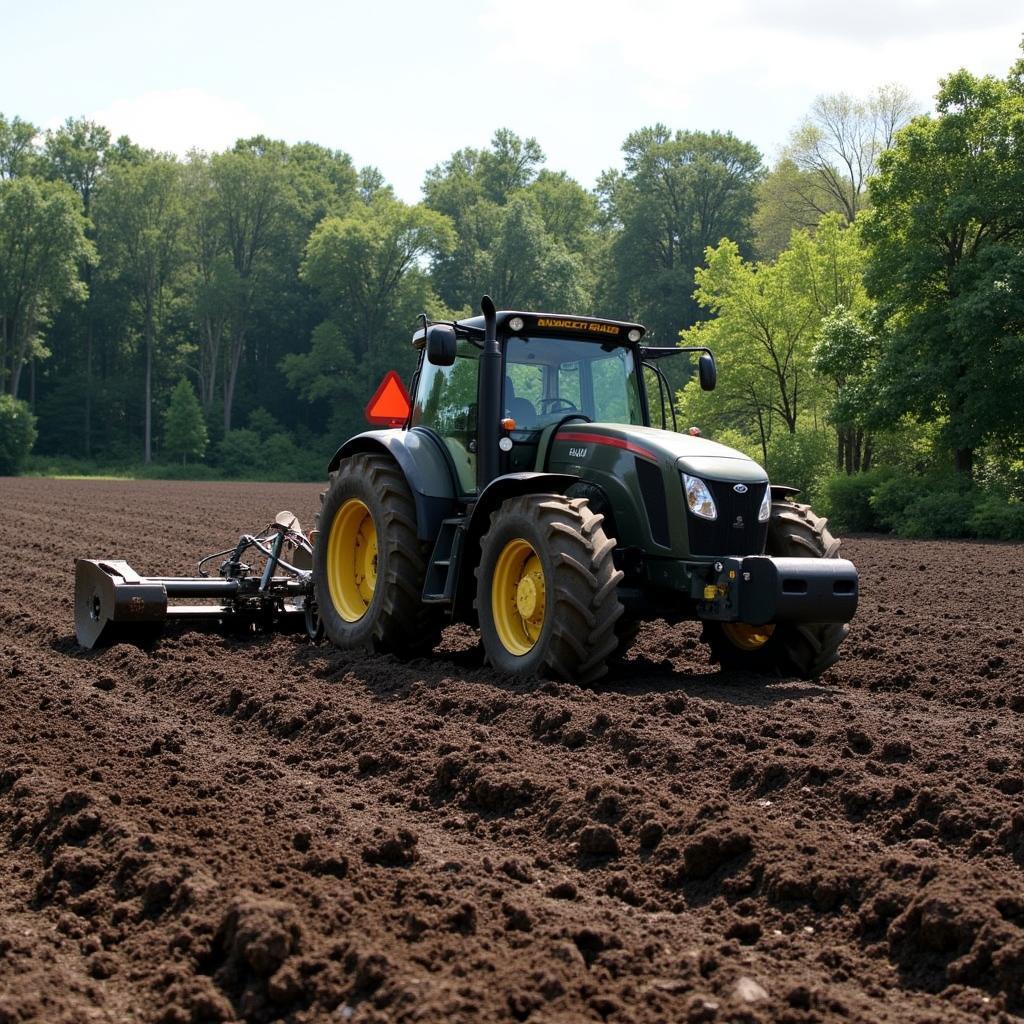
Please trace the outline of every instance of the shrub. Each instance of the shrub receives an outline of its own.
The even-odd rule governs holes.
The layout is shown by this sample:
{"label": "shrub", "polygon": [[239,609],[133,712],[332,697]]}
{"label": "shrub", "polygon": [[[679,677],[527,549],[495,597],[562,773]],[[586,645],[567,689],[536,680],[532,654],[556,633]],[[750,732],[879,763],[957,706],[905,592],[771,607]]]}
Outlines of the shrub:
{"label": "shrub", "polygon": [[260,437],[253,431],[244,429],[238,429],[227,432],[217,448],[217,463],[228,476],[245,476],[257,478],[263,476],[272,469],[267,463]]}
{"label": "shrub", "polygon": [[21,470],[37,438],[36,420],[27,403],[19,400],[8,394],[1,394],[0,399],[0,475],[15,475]]}
{"label": "shrub", "polygon": [[834,531],[846,533],[876,531],[884,528],[871,502],[871,497],[884,480],[888,479],[893,473],[887,469],[882,468],[851,475],[840,473],[827,478],[819,485],[819,499],[816,504],[816,510],[829,518]]}
{"label": "shrub", "polygon": [[260,438],[265,440],[281,432],[282,428],[275,418],[264,407],[258,407],[249,414],[247,425],[248,429],[258,434]]}
{"label": "shrub", "polygon": [[1024,539],[1024,504],[1010,499],[1005,495],[997,492],[977,494],[973,509],[967,519],[967,525],[972,535],[982,538],[990,538],[1004,540]]}
{"label": "shrub", "polygon": [[189,458],[202,459],[208,443],[208,435],[201,407],[192,385],[186,378],[182,377],[174,389],[164,419],[165,428],[164,445],[167,454],[173,458],[180,457],[183,466]]}
{"label": "shrub", "polygon": [[881,482],[870,499],[871,505],[880,524],[904,537],[915,538],[947,538],[968,536],[967,516],[973,509],[972,493],[958,479],[942,476],[920,477],[896,473]]}
{"label": "shrub", "polygon": [[768,463],[766,467],[770,480],[776,484],[782,484],[798,488],[813,500],[820,480],[826,476],[833,464],[834,456],[833,441],[827,433],[810,430],[803,430],[793,434],[786,432],[775,432],[768,444]]}
{"label": "shrub", "polygon": [[221,478],[222,474],[212,467],[199,463],[195,463],[186,465],[181,463],[153,463],[137,467],[133,473],[137,478],[146,479],[197,481],[217,480]]}

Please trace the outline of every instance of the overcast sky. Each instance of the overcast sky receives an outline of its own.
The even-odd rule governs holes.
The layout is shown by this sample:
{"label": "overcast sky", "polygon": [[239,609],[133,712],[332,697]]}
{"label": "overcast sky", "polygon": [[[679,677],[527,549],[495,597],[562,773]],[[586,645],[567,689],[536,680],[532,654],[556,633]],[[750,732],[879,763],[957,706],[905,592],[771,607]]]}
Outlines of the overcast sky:
{"label": "overcast sky", "polygon": [[939,77],[959,67],[1003,76],[1020,53],[1024,6],[1009,0],[868,0],[836,5],[825,0],[708,0],[443,0],[407,2],[177,0],[159,6],[135,0],[51,0],[37,4],[0,0],[0,112],[52,128],[69,116],[88,116],[146,146],[182,154],[191,147],[222,150],[238,137],[262,132],[292,142],[306,139],[349,152],[357,165],[376,164],[404,199],[416,201],[425,170],[462,146],[484,146],[497,126],[537,137],[553,169],[564,169],[589,188],[603,169],[619,165],[620,145],[630,130],[660,121],[674,128],[729,130],[757,144],[770,162],[817,94],[841,91],[864,95],[883,82],[902,82],[927,109]]}

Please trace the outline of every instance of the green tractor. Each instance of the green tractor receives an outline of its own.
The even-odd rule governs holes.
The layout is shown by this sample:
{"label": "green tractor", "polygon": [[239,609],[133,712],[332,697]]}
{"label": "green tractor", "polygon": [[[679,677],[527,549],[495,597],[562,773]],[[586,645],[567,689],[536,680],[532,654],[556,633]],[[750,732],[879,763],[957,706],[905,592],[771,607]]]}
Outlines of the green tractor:
{"label": "green tractor", "polygon": [[858,601],[858,575],[852,563],[836,556],[840,544],[808,506],[794,502],[795,489],[770,484],[763,468],[739,452],[698,436],[652,427],[645,368],[664,399],[667,388],[659,361],[697,352],[700,386],[715,387],[716,365],[708,349],[645,347],[640,324],[586,317],[497,310],[485,296],[481,316],[445,323],[426,320],[412,338],[420,356],[407,407],[391,414],[401,426],[364,432],[346,441],[332,458],[312,550],[313,613],[332,644],[414,655],[430,651],[449,622],[478,625],[485,657],[497,671],[518,675],[547,674],[584,684],[599,679],[646,619],[700,619],[712,658],[725,668],[814,678],[835,661]]}

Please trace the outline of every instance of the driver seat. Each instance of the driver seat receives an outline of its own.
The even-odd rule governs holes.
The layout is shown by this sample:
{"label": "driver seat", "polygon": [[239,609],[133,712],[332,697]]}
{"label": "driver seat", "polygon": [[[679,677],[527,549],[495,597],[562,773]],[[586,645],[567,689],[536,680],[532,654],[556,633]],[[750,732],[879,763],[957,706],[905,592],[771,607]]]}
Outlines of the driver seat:
{"label": "driver seat", "polygon": [[506,413],[516,421],[517,427],[527,427],[535,425],[537,414],[533,404],[525,399],[516,396],[513,382],[510,376],[506,375],[505,380],[505,403]]}

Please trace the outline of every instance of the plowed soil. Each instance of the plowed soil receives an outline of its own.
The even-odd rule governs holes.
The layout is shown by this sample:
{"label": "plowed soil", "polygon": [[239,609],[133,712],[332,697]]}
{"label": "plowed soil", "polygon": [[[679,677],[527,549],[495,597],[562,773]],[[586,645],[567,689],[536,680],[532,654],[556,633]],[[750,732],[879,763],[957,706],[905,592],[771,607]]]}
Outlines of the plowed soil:
{"label": "plowed soil", "polygon": [[192,573],[196,559],[289,508],[306,524],[317,506],[317,486],[78,482],[0,479],[0,509],[8,540],[0,591],[0,1022],[423,1021],[1012,1021],[1024,1015],[1024,563],[1022,546],[849,538],[843,550],[861,569],[862,604],[841,662],[816,683],[721,673],[709,664],[696,626],[645,625],[624,667],[595,687],[503,679],[478,663],[466,632],[450,631],[434,657],[412,662],[339,652],[287,635],[246,639],[169,632],[155,649],[79,650],[72,625],[73,558],[119,556],[145,574]]}

